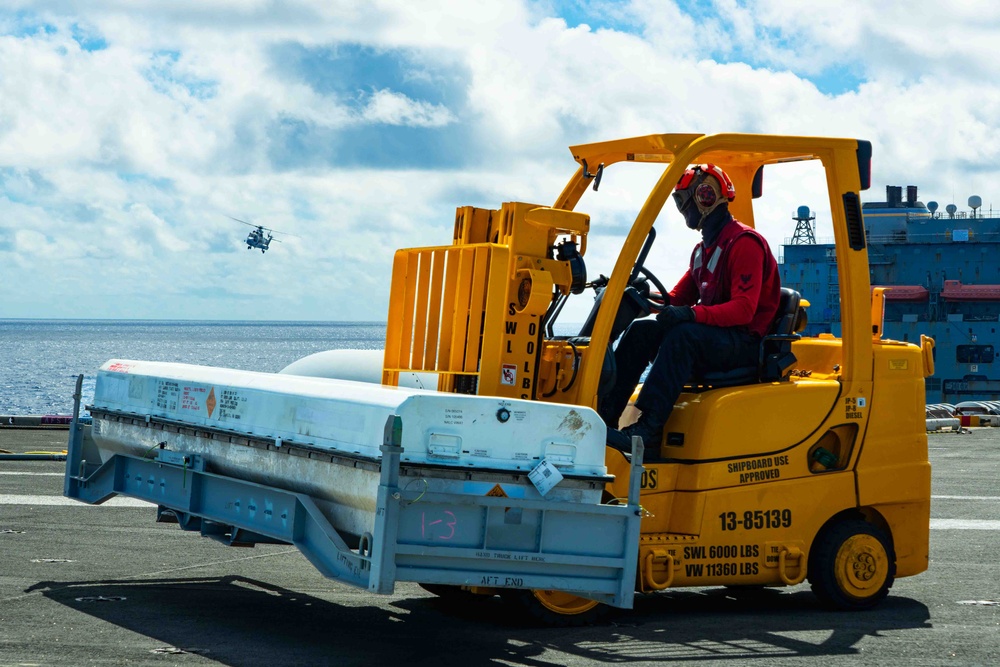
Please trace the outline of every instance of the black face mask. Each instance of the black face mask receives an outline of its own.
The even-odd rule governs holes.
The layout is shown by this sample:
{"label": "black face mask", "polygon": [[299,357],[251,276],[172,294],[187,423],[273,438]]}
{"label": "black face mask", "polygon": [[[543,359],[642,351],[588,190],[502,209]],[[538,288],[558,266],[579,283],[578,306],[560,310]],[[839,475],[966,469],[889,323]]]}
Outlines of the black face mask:
{"label": "black face mask", "polygon": [[689,198],[682,209],[680,211],[685,220],[686,226],[693,230],[698,229],[702,222],[702,215],[695,203],[693,198]]}
{"label": "black face mask", "polygon": [[[723,227],[731,221],[732,217],[728,210],[728,205],[722,204],[707,215],[701,224],[703,241],[706,246],[712,245],[716,240]],[[692,206],[695,210],[697,213],[697,207]]]}

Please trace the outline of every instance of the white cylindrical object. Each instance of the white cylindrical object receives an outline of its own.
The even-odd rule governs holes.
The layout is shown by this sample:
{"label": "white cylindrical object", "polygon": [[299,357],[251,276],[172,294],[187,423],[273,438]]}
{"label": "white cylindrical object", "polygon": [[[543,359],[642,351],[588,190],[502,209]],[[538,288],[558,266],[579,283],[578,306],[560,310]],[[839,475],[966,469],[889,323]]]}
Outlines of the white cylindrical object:
{"label": "white cylindrical object", "polygon": [[[320,352],[304,357],[290,364],[281,370],[279,374],[339,379],[378,384],[382,383],[383,350],[360,350],[339,349]],[[412,388],[436,390],[438,377],[436,373],[401,372],[398,386]]]}

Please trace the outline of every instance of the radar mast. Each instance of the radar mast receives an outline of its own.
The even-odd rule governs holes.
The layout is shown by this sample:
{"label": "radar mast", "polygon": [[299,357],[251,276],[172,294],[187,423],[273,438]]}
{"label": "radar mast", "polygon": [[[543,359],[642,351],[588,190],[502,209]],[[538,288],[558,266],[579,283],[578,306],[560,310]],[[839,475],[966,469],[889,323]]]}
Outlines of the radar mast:
{"label": "radar mast", "polygon": [[800,206],[797,210],[796,215],[792,218],[798,222],[791,240],[791,245],[816,245],[814,222],[816,217],[807,206]]}

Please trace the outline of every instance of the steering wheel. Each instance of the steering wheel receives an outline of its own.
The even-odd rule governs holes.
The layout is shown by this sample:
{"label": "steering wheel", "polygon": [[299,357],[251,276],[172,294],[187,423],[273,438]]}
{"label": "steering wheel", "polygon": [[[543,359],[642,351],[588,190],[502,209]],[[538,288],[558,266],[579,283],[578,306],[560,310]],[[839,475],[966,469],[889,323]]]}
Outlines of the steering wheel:
{"label": "steering wheel", "polygon": [[630,287],[640,277],[645,281],[652,283],[660,292],[663,298],[658,300],[650,297],[648,291],[644,298],[646,307],[654,313],[659,313],[667,304],[667,291],[661,282],[644,264],[656,236],[656,227],[651,227],[631,271],[629,282]]}
{"label": "steering wheel", "polygon": [[649,269],[644,266],[640,265],[633,271],[639,276],[651,283],[658,289],[662,299],[657,299],[651,296],[646,296],[645,299],[647,304],[653,313],[658,313],[667,305],[666,301],[668,292],[662,283]]}

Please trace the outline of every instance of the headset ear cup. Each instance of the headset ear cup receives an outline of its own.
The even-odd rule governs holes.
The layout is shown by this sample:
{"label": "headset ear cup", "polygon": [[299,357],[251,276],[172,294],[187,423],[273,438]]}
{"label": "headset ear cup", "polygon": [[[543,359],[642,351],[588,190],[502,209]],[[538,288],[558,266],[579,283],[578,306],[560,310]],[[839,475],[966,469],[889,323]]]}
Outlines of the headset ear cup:
{"label": "headset ear cup", "polygon": [[710,182],[706,181],[698,185],[695,192],[695,198],[697,202],[702,209],[708,209],[714,206],[718,200],[718,196],[715,189]]}

